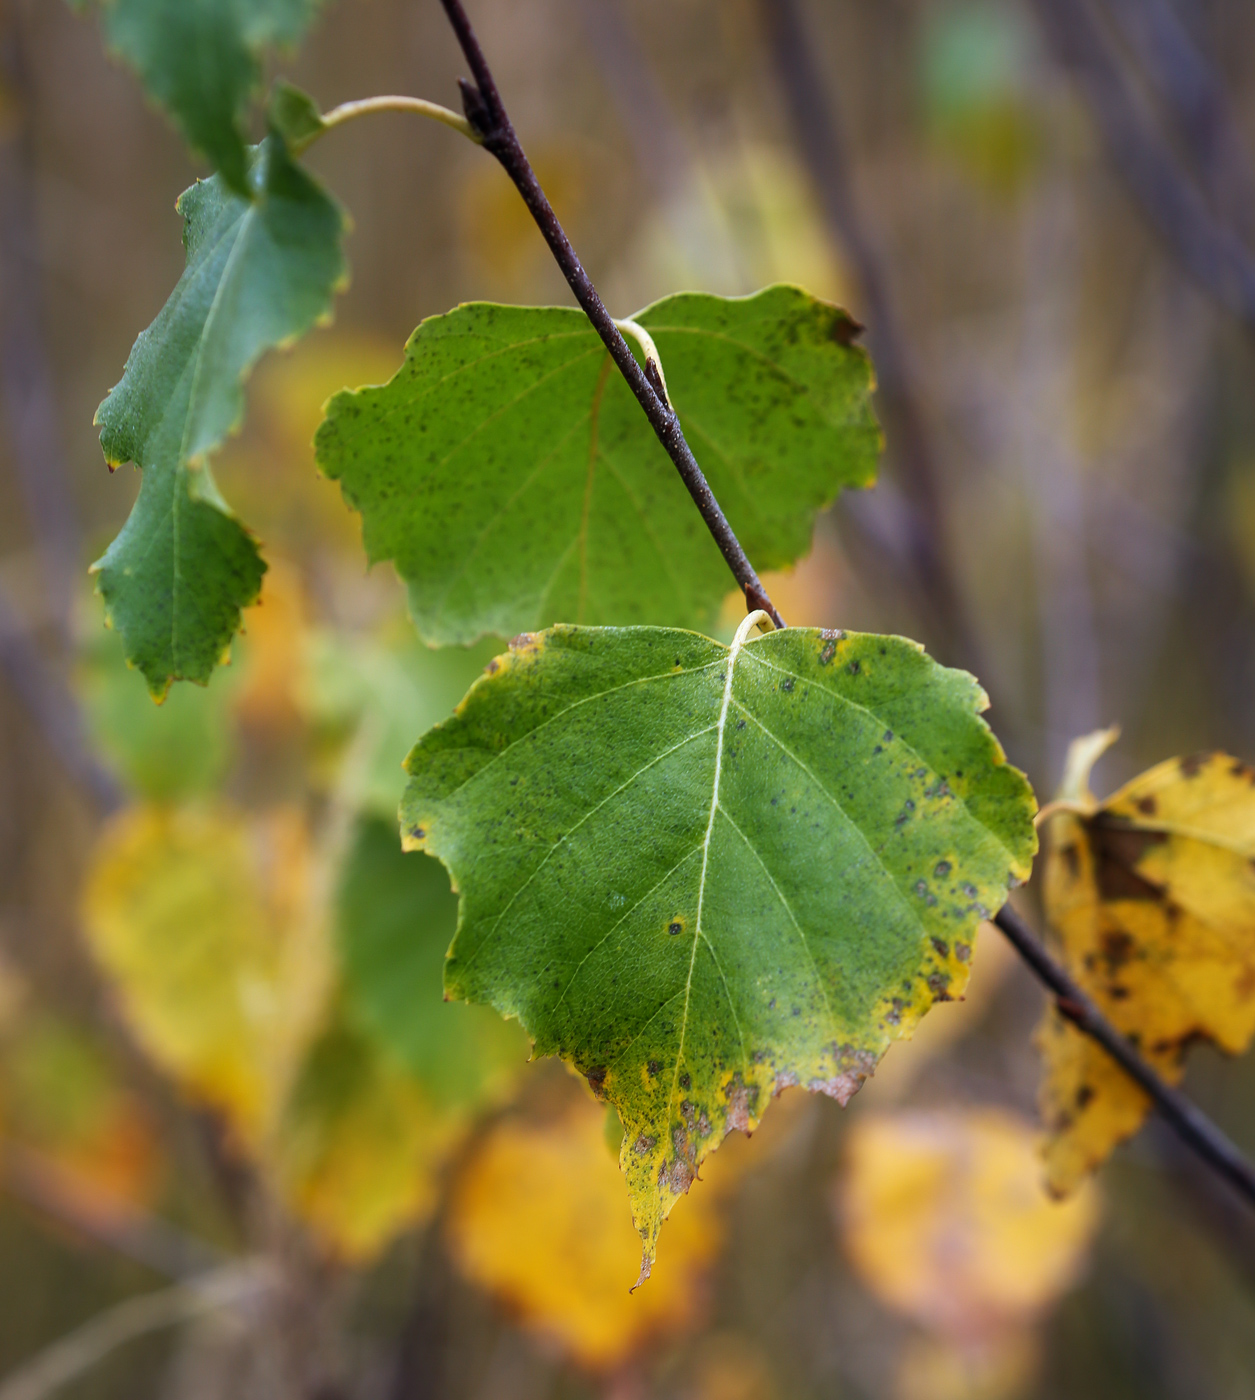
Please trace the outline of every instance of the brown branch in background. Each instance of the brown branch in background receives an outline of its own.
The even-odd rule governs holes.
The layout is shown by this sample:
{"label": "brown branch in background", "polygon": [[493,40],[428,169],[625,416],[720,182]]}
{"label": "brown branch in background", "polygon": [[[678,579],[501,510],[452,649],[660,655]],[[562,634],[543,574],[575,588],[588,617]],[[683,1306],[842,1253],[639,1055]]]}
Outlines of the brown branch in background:
{"label": "brown branch in background", "polygon": [[226,1255],[163,1220],[120,1208],[106,1213],[87,1208],[75,1193],[65,1187],[52,1166],[38,1154],[11,1141],[6,1141],[0,1169],[0,1189],[74,1234],[104,1246],[166,1278],[180,1280],[195,1278],[225,1263]]}
{"label": "brown branch in background", "polygon": [[1195,189],[1153,127],[1086,0],[1032,0],[1041,25],[1060,61],[1073,75],[1100,130],[1111,162],[1128,186],[1150,222],[1192,280],[1255,334],[1255,258],[1232,230],[1216,222],[1200,193]]}
{"label": "brown branch in background", "polygon": [[70,690],[46,659],[0,589],[0,667],[14,696],[18,699],[64,770],[93,800],[101,815],[109,815],[123,804],[123,792],[111,773],[97,760],[86,742],[81,712]]}
{"label": "brown branch in background", "polygon": [[834,242],[844,253],[861,288],[869,341],[879,381],[879,403],[902,492],[907,540],[905,561],[914,576],[913,598],[934,617],[959,662],[981,673],[979,642],[944,553],[945,521],[941,500],[941,473],[916,391],[911,359],[893,304],[885,268],[857,208],[841,126],[815,58],[813,40],[807,34],[797,0],[759,0],[770,50],[797,142]]}
{"label": "brown branch in background", "polygon": [[[15,466],[23,486],[28,518],[39,549],[45,594],[63,653],[69,650],[74,582],[79,566],[79,538],[56,421],[55,393],[44,339],[31,160],[29,111],[32,92],[16,7],[0,1],[0,131],[0,399]],[[6,597],[0,591],[0,670],[63,766],[107,814],[121,803],[121,789],[86,746],[80,710],[58,667],[48,660]]]}
{"label": "brown branch in background", "polygon": [[0,161],[0,397],[31,527],[36,535],[50,610],[64,638],[68,638],[74,581],[79,565],[79,538],[58,427],[53,379],[43,332],[42,287],[33,183],[30,110],[32,101],[30,76],[16,6],[0,1]]}
{"label": "brown branch in background", "polygon": [[785,626],[722,511],[683,434],[679,418],[649,372],[652,361],[642,370],[588,276],[540,185],[513,128],[461,0],[441,0],[474,77],[473,83],[460,79],[466,115],[485,147],[500,163],[518,189],[573,292],[644,411],[661,444],[671,458],[746,599],[747,610],[764,609],[777,627]]}
{"label": "brown branch in background", "polygon": [[1171,117],[1187,156],[1201,173],[1203,185],[1219,216],[1231,223],[1238,234],[1249,237],[1255,226],[1255,184],[1234,110],[1214,65],[1198,43],[1171,0],[1104,0],[1105,6],[1137,56],[1142,69]]}
{"label": "brown branch in background", "polygon": [[1040,981],[1054,995],[1059,1013],[1107,1052],[1127,1075],[1140,1086],[1181,1139],[1241,1194],[1250,1205],[1255,1206],[1255,1168],[1217,1126],[1183,1094],[1167,1084],[1143,1058],[1131,1042],[1108,1021],[1094,1002],[1048,953],[1025,920],[1008,903],[993,920]]}

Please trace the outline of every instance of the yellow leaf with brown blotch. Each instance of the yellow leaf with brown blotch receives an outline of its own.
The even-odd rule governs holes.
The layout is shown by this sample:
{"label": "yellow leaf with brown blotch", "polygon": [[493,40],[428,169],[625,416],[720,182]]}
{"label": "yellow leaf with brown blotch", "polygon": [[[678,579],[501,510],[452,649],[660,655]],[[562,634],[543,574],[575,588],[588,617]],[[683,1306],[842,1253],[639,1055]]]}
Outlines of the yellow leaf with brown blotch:
{"label": "yellow leaf with brown blotch", "polygon": [[[1232,1055],[1247,1049],[1255,1027],[1255,770],[1221,753],[1169,760],[1147,771],[1101,803],[1089,792],[1089,770],[1116,735],[1106,730],[1073,743],[1057,809],[1047,813],[1043,896],[1046,915],[1069,973],[1170,1084],[1182,1079],[1184,1051],[1194,1040],[1207,1039]],[[1050,1138],[1044,1151],[1051,1190],[1066,1195],[1123,1140],[1139,1130],[1150,1100],[1101,1049],[1050,1008],[1037,1034],[1045,1065],[1039,1101]]]}

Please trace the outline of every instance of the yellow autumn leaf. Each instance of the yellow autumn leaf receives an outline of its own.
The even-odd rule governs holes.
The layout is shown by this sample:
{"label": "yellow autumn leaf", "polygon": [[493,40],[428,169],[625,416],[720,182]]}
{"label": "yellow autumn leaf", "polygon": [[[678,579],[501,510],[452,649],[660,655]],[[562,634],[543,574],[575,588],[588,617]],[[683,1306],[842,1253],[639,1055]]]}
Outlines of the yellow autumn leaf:
{"label": "yellow autumn leaf", "polygon": [[136,1037],[159,1066],[172,1075],[186,1092],[220,1109],[243,1144],[256,1148],[271,1124],[321,1004],[318,987],[326,957],[319,928],[306,907],[311,883],[307,837],[301,818],[285,810],[252,822],[224,807],[174,809],[145,805],[126,810],[109,824],[95,852],[84,897],[84,926],[91,949],[111,980]]}
{"label": "yellow autumn leaf", "polygon": [[655,1272],[648,1284],[630,1293],[623,1281],[635,1276],[641,1246],[623,1192],[616,1156],[607,1143],[605,1109],[581,1093],[546,1122],[507,1118],[488,1133],[454,1184],[447,1230],[452,1254],[465,1275],[503,1302],[526,1326],[590,1369],[603,1370],[622,1362],[649,1339],[684,1332],[697,1324],[703,1313],[705,1276],[723,1241],[722,1204],[745,1159],[732,1140],[704,1165],[705,1178],[675,1208],[665,1245],[666,1267]]}
{"label": "yellow autumn leaf", "polygon": [[999,1110],[906,1111],[868,1115],[851,1125],[846,1170],[837,1196],[845,1250],[862,1281],[884,1304],[940,1335],[968,1343],[1017,1330],[1060,1296],[1078,1277],[1099,1212],[1095,1187],[1089,1186],[1068,1202],[1053,1201],[1042,1189],[1035,1131],[1019,1117]]}
{"label": "yellow autumn leaf", "polygon": [[277,1146],[278,1174],[282,1192],[298,1216],[338,1255],[356,1264],[368,1261],[401,1230],[425,1220],[436,1206],[439,1170],[466,1127],[464,1116],[437,1108],[412,1074],[380,1053],[375,1044],[342,1023],[335,1022],[313,1045],[294,1088]]}
{"label": "yellow autumn leaf", "polygon": [[[1168,1082],[1181,1080],[1186,1046],[1204,1037],[1232,1055],[1248,1048],[1255,1026],[1255,770],[1221,753],[1170,760],[1145,772],[1100,804],[1088,788],[1091,766],[1117,735],[1105,730],[1073,744],[1058,804],[1047,818],[1043,894],[1046,916],[1069,972]],[[1037,1032],[1045,1066],[1040,1101],[1050,1138],[1044,1151],[1050,1189],[1065,1195],[1141,1125],[1150,1106],[1147,1097],[1102,1051],[1051,1008]]]}

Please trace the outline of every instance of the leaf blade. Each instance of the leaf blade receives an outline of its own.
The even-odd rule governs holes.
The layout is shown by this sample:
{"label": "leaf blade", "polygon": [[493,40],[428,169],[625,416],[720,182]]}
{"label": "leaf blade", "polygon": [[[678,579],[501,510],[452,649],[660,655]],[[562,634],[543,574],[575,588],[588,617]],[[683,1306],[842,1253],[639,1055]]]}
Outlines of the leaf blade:
{"label": "leaf blade", "polygon": [[769,1095],[797,1082],[846,1101],[896,1035],[905,1034],[932,1001],[962,990],[974,926],[1005,898],[1007,883],[1026,878],[1034,848],[1031,793],[978,716],[984,697],[969,677],[937,667],[911,642],[792,629],[729,650],[698,635],[671,630],[559,628],[517,641],[446,723],[427,734],[406,762],[412,778],[401,812],[404,840],[444,860],[463,895],[458,930],[446,966],[446,992],[518,1017],[542,1054],[557,1053],[574,1065],[620,1112],[626,1134],[621,1158],[649,1266],[663,1218],[726,1131],[754,1127]]}
{"label": "leaf blade", "polygon": [[313,180],[290,161],[281,143],[270,139],[251,154],[255,200],[233,194],[218,177],[195,185],[180,199],[188,258],[184,274],[157,319],[136,341],[123,376],[96,412],[103,451],[111,466],[133,460],[144,474],[136,510],[94,569],[109,620],[123,635],[129,661],[143,671],[153,695],[161,698],[173,678],[206,682],[239,625],[240,611],[256,600],[265,568],[255,541],[219,494],[207,458],[243,417],[243,382],[262,352],[295,338],[329,315],[333,295],[345,282],[341,211]]}
{"label": "leaf blade", "polygon": [[[469,305],[422,323],[407,345],[406,362],[389,385],[337,395],[316,440],[319,464],[360,514],[371,561],[392,559],[409,587],[411,614],[424,638],[434,644],[465,643],[487,634],[506,636],[561,620],[597,624],[710,623],[728,586],[726,568],[665,454],[585,317],[575,309]],[[671,394],[687,433],[691,429],[713,488],[750,552],[768,566],[792,561],[808,548],[814,515],[842,486],[870,484],[880,440],[869,405],[872,375],[865,354],[849,344],[851,323],[842,312],[791,287],[776,287],[740,301],[689,293],[667,299],[634,318],[652,334],[666,363]],[[701,429],[722,424],[719,441]]]}

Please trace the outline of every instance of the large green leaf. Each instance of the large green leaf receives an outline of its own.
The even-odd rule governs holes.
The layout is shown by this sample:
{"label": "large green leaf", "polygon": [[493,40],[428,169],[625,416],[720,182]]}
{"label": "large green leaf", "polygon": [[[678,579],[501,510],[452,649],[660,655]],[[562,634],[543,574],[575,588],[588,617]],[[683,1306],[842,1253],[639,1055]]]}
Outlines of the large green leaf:
{"label": "large green leaf", "polygon": [[694,1178],[702,1159],[732,1128],[753,1129],[771,1093],[797,1083],[847,1101],[894,1038],[908,1033],[931,1003],[963,991],[974,930],[1028,874],[1036,843],[1031,790],[979,716],[987,701],[969,674],[940,668],[916,644],[896,638],[795,628],[727,646],[680,630],[559,627],[517,642],[471,690],[454,717],[426,734],[406,761],[412,778],[401,812],[404,842],[440,857],[461,893],[460,921],[444,976],[448,995],[488,1003],[522,1023],[540,1054],[559,1053],[616,1107],[626,1130],[621,1157],[649,1269],[662,1219]]}
{"label": "large green leaf", "polygon": [[103,7],[106,41],[137,73],[149,96],[168,112],[190,145],[212,163],[232,189],[247,192],[248,155],[242,122],[261,75],[261,53],[268,44],[297,42],[322,0],[111,0]]}
{"label": "large green leaf", "polygon": [[448,876],[436,860],[402,850],[394,821],[362,819],[343,874],[338,903],[337,936],[350,1004],[358,1019],[417,1077],[434,1103],[448,1107],[472,1107],[499,1087],[526,1061],[526,1047],[516,1027],[507,1025],[485,1008],[442,1001],[443,959],[456,926],[457,900],[450,890]]}
{"label": "large green leaf", "polygon": [[341,212],[333,200],[270,139],[250,152],[251,199],[231,193],[218,175],[187,190],[177,205],[184,218],[187,269],[155,322],[137,339],[121,380],[98,409],[102,448],[111,466],[131,460],[144,470],[139,498],[121,533],[94,567],[110,621],[122,634],[128,660],[143,672],[154,695],[163,695],[171,679],[207,680],[239,625],[240,611],[257,597],[264,568],[255,541],[223,502],[209,469],[208,456],[239,423],[243,410],[243,379],[265,349],[290,341],[329,315],[333,295],[345,279]]}
{"label": "large green leaf", "polygon": [[[423,322],[409,342],[405,363],[389,385],[337,395],[317,438],[318,462],[362,514],[365,543],[372,561],[392,559],[409,588],[411,612],[422,636],[435,645],[469,641],[487,633],[505,636],[554,622],[709,624],[731,585],[727,569],[670,461],[582,311],[473,304]],[[867,355],[849,343],[855,327],[845,313],[792,287],[778,286],[742,300],[687,293],[661,301],[635,318],[654,339],[686,434],[743,546],[761,569],[787,565],[809,549],[814,514],[844,486],[871,483],[880,441],[869,403],[873,377]]]}

